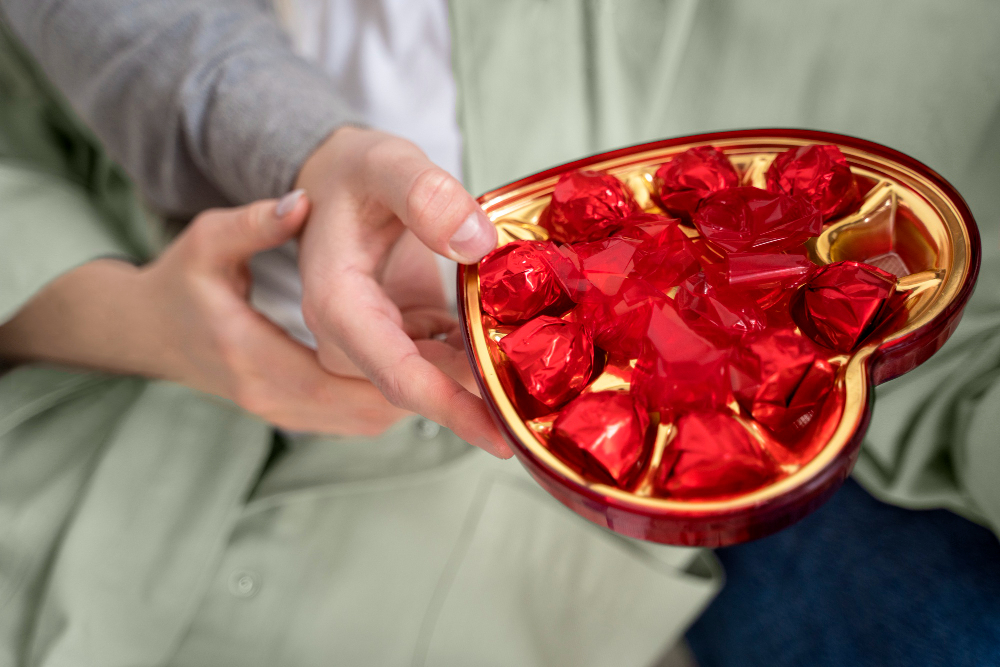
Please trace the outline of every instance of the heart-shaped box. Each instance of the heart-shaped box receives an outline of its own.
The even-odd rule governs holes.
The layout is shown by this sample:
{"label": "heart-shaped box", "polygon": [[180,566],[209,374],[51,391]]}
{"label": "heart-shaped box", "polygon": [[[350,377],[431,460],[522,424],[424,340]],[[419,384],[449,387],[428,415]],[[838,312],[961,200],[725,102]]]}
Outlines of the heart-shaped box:
{"label": "heart-shaped box", "polygon": [[[861,205],[828,223],[808,247],[817,265],[846,260],[871,263],[900,276],[896,292],[905,300],[905,308],[839,362],[830,408],[824,409],[823,426],[812,431],[811,458],[790,467],[780,478],[752,491],[718,499],[694,500],[652,496],[647,485],[628,491],[584,477],[547,448],[538,424],[519,415],[509,367],[495,342],[503,335],[483,316],[477,265],[460,267],[458,278],[459,304],[467,353],[490,412],[521,463],[546,490],[579,515],[627,536],[676,545],[722,546],[766,536],[802,518],[827,500],[851,472],[872,413],[873,387],[913,369],[940,348],[955,329],[973,289],[980,262],[979,236],[972,214],[956,190],[935,172],[909,156],[872,142],[837,134],[793,129],[768,129],[723,132],[664,140],[605,153],[550,169],[484,194],[478,200],[499,231],[500,243],[548,238],[539,221],[560,174],[579,169],[604,171],[621,179],[645,211],[660,212],[653,198],[654,173],[661,164],[689,148],[710,145],[724,152],[739,172],[742,184],[765,188],[765,173],[777,153],[809,144],[831,144],[840,148],[861,188]],[[669,425],[660,425],[648,470],[658,465],[670,434]]]}

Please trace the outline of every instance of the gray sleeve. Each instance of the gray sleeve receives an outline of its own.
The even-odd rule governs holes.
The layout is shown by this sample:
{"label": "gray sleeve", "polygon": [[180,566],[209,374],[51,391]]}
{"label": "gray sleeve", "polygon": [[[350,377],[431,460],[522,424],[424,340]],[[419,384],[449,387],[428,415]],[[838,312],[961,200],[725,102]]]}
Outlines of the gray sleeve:
{"label": "gray sleeve", "polygon": [[174,214],[190,214],[211,206],[277,196],[288,190],[305,158],[337,126],[356,121],[321,70],[295,55],[267,0],[0,0],[7,21],[74,109],[93,130],[115,160],[122,165],[154,205]]}

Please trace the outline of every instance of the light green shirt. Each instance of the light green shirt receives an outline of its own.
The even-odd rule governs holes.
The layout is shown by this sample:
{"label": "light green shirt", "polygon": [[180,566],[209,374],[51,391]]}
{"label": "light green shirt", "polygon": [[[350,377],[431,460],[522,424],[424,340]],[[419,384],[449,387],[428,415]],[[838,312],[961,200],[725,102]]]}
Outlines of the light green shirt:
{"label": "light green shirt", "polygon": [[[684,630],[722,581],[706,552],[640,545],[588,524],[552,501],[512,462],[496,462],[424,423],[406,420],[378,440],[316,439],[297,448],[260,479],[272,436],[270,427],[225,402],[173,384],[25,366],[0,376],[0,665],[567,665],[648,664]],[[944,506],[1000,528],[996,414],[1000,414],[1000,304],[998,298],[1000,239],[1000,8],[989,2],[909,0],[824,3],[770,0],[711,2],[639,0],[471,0],[452,2],[454,58],[466,147],[467,183],[477,192],[584,154],[667,136],[741,127],[799,126],[858,135],[909,152],[943,174],[963,193],[980,223],[985,253],[980,285],[954,340],[920,369],[882,388],[856,474],[871,491],[907,507]],[[157,246],[125,180],[11,48],[3,48],[0,71],[0,320],[7,318],[52,278],[93,257],[116,254],[143,260]]]}

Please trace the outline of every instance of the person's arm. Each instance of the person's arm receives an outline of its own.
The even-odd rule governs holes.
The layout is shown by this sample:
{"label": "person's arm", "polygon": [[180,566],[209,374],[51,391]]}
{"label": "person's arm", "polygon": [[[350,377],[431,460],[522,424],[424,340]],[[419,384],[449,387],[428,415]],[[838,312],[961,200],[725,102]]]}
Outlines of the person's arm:
{"label": "person's arm", "polygon": [[[335,373],[360,369],[395,406],[432,418],[469,442],[501,456],[511,455],[482,401],[442,369],[469,368],[460,346],[418,336],[423,326],[414,316],[428,309],[412,307],[427,300],[420,289],[390,289],[385,271],[407,229],[434,252],[461,262],[476,262],[497,245],[497,231],[458,181],[433,164],[413,143],[375,131],[352,127],[337,95],[320,71],[294,55],[277,22],[262,0],[0,0],[18,34],[52,79],[152,201],[173,212],[192,212],[227,199],[240,203],[286,191],[294,180],[310,194],[315,211],[302,238],[300,263],[304,286],[303,311],[318,343],[319,358],[324,368]],[[428,284],[425,275],[414,286]],[[438,307],[438,321],[447,315]]]}
{"label": "person's arm", "polygon": [[219,209],[199,215],[157,260],[141,268],[115,258],[89,261],[57,277],[0,326],[0,361],[44,361],[108,372],[167,379],[228,399],[273,424],[287,429],[347,435],[377,435],[406,413],[390,405],[368,381],[331,375],[320,367],[314,355],[248,306],[249,278],[246,265],[252,254],[281,244],[299,232],[309,210],[306,198],[295,192],[280,205],[270,200],[235,209]]}
{"label": "person's arm", "polygon": [[208,207],[278,196],[289,191],[303,161],[335,128],[356,120],[318,68],[296,56],[266,0],[181,0],[136,2],[132,0],[0,0],[6,21],[76,111],[154,204],[173,214],[192,214]]}

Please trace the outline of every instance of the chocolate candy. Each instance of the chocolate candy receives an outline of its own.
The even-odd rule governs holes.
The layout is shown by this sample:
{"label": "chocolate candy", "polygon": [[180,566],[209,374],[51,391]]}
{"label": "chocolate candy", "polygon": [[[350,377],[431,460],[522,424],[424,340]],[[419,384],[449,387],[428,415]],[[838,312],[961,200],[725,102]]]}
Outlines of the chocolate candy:
{"label": "chocolate candy", "polygon": [[821,349],[810,340],[790,329],[767,331],[734,350],[730,369],[733,390],[738,402],[755,420],[777,433],[795,435],[807,426],[819,411],[834,385],[835,371]]}
{"label": "chocolate candy", "polygon": [[675,298],[678,313],[691,328],[702,335],[723,345],[735,342],[749,335],[763,330],[766,325],[766,317],[756,302],[737,291],[719,282],[713,284],[703,271],[682,282]]}
{"label": "chocolate candy", "polygon": [[582,323],[593,333],[596,344],[607,352],[637,358],[644,348],[653,309],[667,305],[668,299],[662,292],[643,280],[626,278],[615,285],[615,290],[609,294],[599,290],[592,290],[571,313],[571,318]]}
{"label": "chocolate candy", "polygon": [[501,350],[506,354],[519,377],[530,395],[550,408],[556,408],[580,393],[592,376],[594,360],[594,349],[591,335],[582,325],[542,314],[502,338],[499,343]]}
{"label": "chocolate candy", "polygon": [[722,152],[711,146],[700,146],[688,150],[676,156],[670,161],[660,166],[655,173],[654,184],[657,201],[664,210],[690,224],[694,213],[700,203],[714,192],[739,186],[739,176],[729,160]]}
{"label": "chocolate candy", "polygon": [[553,240],[565,243],[592,241],[607,237],[622,227],[622,221],[630,216],[641,212],[628,189],[615,177],[601,172],[578,170],[562,174],[557,182],[549,205],[543,212],[538,224],[548,230]]}
{"label": "chocolate candy", "polygon": [[805,284],[793,307],[792,316],[803,332],[821,345],[840,352],[850,352],[886,318],[891,310],[897,279],[894,275],[870,265],[852,261],[842,261],[820,267]]}
{"label": "chocolate candy", "polygon": [[857,204],[859,197],[858,184],[843,154],[835,145],[808,145],[791,149],[777,155],[766,173],[767,189],[773,192],[804,197],[819,210],[824,220],[828,220],[845,212]]}
{"label": "chocolate candy", "polygon": [[605,391],[581,395],[566,406],[555,421],[549,441],[550,448],[584,475],[597,480],[624,488],[631,488],[649,456],[649,440],[646,435],[650,420],[644,409],[638,408],[629,392]]}
{"label": "chocolate candy", "polygon": [[704,200],[694,216],[694,225],[708,242],[727,253],[762,252],[775,252],[794,248],[822,232],[822,218],[818,210],[807,200],[800,197],[774,193],[751,187],[739,187],[721,191]]}
{"label": "chocolate candy", "polygon": [[625,186],[611,175],[589,171],[563,173],[539,222],[555,241],[515,241],[490,254],[479,267],[483,309],[498,332],[506,325],[528,321],[501,338],[496,357],[502,365],[510,393],[523,416],[546,419],[543,439],[555,454],[589,479],[633,491],[651,456],[650,412],[677,429],[657,468],[649,473],[653,495],[707,500],[750,491],[782,475],[779,465],[806,460],[813,424],[821,424],[837,379],[831,351],[850,351],[883,321],[894,305],[895,278],[876,268],[850,261],[817,268],[803,243],[821,233],[824,216],[836,215],[857,202],[857,186],[843,157],[833,146],[790,150],[776,158],[767,176],[769,190],[739,186],[739,175],[724,154],[708,146],[686,151],[656,170],[654,197],[666,211],[695,224],[697,236],[678,219],[640,211]]}
{"label": "chocolate candy", "polygon": [[502,323],[515,323],[529,319],[555,306],[565,299],[564,293],[546,256],[559,253],[553,243],[519,240],[507,244],[490,253],[481,262],[479,272],[480,288],[484,310]]}
{"label": "chocolate candy", "polygon": [[692,330],[670,304],[653,309],[647,334],[648,344],[639,357],[633,376],[633,393],[649,410],[667,415],[678,414],[688,410],[722,408],[732,399],[728,374],[729,350],[716,344]]}
{"label": "chocolate candy", "polygon": [[677,434],[664,452],[663,460],[654,477],[654,489],[658,494],[680,498],[709,498],[742,493],[758,488],[775,476],[775,466],[756,441],[732,415],[718,412],[692,412],[682,416],[676,423]]}

